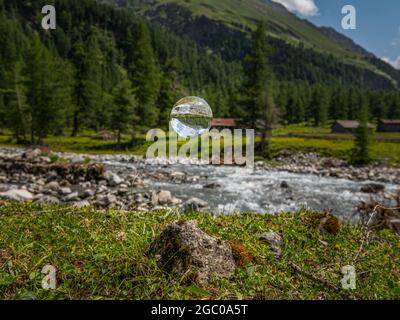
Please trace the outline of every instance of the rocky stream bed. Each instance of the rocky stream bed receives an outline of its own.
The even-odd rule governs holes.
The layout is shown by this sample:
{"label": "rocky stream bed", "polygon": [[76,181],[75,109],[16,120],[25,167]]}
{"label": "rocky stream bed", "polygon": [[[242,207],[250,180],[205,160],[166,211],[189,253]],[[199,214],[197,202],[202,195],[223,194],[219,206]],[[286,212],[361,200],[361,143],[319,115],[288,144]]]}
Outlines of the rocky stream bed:
{"label": "rocky stream bed", "polygon": [[138,156],[122,155],[85,155],[65,153],[54,153],[44,148],[30,148],[25,150],[13,148],[0,148],[0,197],[7,200],[44,202],[53,204],[66,203],[80,208],[92,205],[98,208],[132,209],[144,211],[166,208],[176,208],[183,211],[187,210],[210,211],[218,213],[247,212],[266,212],[295,211],[302,207],[318,210],[332,209],[336,215],[348,217],[360,202],[373,198],[383,201],[400,188],[400,169],[375,166],[360,168],[352,167],[342,160],[321,157],[316,154],[307,154],[283,152],[274,165],[257,162],[254,169],[229,166],[209,166],[201,165],[188,159],[181,160],[177,163],[167,159],[147,159]]}

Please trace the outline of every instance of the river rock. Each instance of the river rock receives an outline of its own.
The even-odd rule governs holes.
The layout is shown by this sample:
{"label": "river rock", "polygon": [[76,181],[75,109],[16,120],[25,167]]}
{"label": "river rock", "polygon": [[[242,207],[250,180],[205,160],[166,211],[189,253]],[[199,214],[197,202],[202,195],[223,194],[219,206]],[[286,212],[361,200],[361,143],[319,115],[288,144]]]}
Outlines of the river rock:
{"label": "river rock", "polygon": [[142,212],[147,212],[149,211],[149,207],[145,204],[141,204],[135,208],[135,211]]}
{"label": "river rock", "polygon": [[118,192],[118,195],[121,196],[125,196],[129,193],[129,189],[126,187],[120,187],[117,192]]}
{"label": "river rock", "polygon": [[134,200],[137,204],[141,204],[145,202],[146,202],[146,200],[143,194],[141,193],[136,193],[134,196]]}
{"label": "river rock", "polygon": [[399,235],[400,235],[400,219],[396,218],[389,218],[388,220],[387,218],[386,225],[387,227],[393,230]]}
{"label": "river rock", "polygon": [[35,148],[33,149],[28,149],[22,154],[22,158],[26,159],[27,160],[32,160],[41,155],[42,153],[42,152],[39,148]]}
{"label": "river rock", "polygon": [[58,204],[60,203],[60,200],[56,197],[49,195],[43,195],[39,197],[38,198],[36,202],[39,203]]}
{"label": "river rock", "polygon": [[207,234],[197,227],[197,221],[175,221],[168,224],[159,236],[153,242],[149,251],[156,257],[158,266],[167,272],[177,276],[187,275],[192,280],[202,285],[209,284],[215,278],[228,278],[232,276],[235,270],[235,262],[230,245]]}
{"label": "river rock", "polygon": [[106,194],[108,195],[101,195],[97,196],[95,204],[99,206],[106,207],[110,206],[118,201],[116,196],[111,194]]}
{"label": "river rock", "polygon": [[54,192],[59,192],[60,188],[60,186],[58,182],[56,181],[53,181],[49,182],[49,183],[45,185],[44,189],[47,190],[56,191]]}
{"label": "river rock", "polygon": [[264,241],[268,243],[272,251],[275,252],[276,256],[281,256],[282,248],[282,237],[278,234],[274,232],[265,232],[260,235],[260,240]]}
{"label": "river rock", "polygon": [[182,200],[178,198],[174,197],[173,197],[171,201],[172,206],[173,205],[177,205],[182,204]]}
{"label": "river rock", "polygon": [[53,162],[52,161],[49,157],[45,156],[47,157],[40,157],[40,161],[43,163],[49,164]]}
{"label": "river rock", "polygon": [[5,200],[23,201],[32,200],[33,198],[33,194],[30,192],[26,190],[22,189],[14,189],[4,192],[0,193],[0,198],[7,199]]}
{"label": "river rock", "polygon": [[385,190],[385,185],[374,183],[368,183],[361,188],[361,192],[368,193],[377,193],[381,192]]}
{"label": "river rock", "polygon": [[175,179],[183,179],[185,177],[185,173],[183,172],[175,171],[171,173],[170,176]]}
{"label": "river rock", "polygon": [[85,198],[93,197],[95,195],[95,191],[91,189],[87,189],[82,192],[82,197]]}
{"label": "river rock", "polygon": [[110,186],[116,186],[122,183],[123,181],[117,174],[110,171],[106,171],[104,174],[104,177],[107,181]]}
{"label": "river rock", "polygon": [[165,190],[161,191],[157,194],[157,199],[159,204],[162,205],[166,205],[172,202],[172,196],[170,191],[163,191]]}
{"label": "river rock", "polygon": [[291,188],[290,187],[287,181],[282,181],[280,185],[280,188],[285,189]]}
{"label": "river rock", "polygon": [[69,188],[71,187],[71,183],[67,180],[63,180],[60,182],[60,186],[63,187]]}
{"label": "river rock", "polygon": [[158,195],[156,191],[152,191],[150,197],[150,202],[153,207],[158,205]]}
{"label": "river rock", "polygon": [[209,183],[211,184],[204,185],[203,188],[208,189],[214,189],[221,188],[221,185],[217,183]]}
{"label": "river rock", "polygon": [[83,182],[78,185],[81,187],[81,188],[86,190],[91,188],[92,186],[91,182],[89,181],[85,182]]}
{"label": "river rock", "polygon": [[70,194],[69,194],[62,199],[66,202],[80,201],[79,194],[78,192],[74,192]]}
{"label": "river rock", "polygon": [[86,160],[84,156],[80,155],[73,155],[73,156],[69,158],[69,160],[72,164],[76,164],[85,162],[85,160]]}
{"label": "river rock", "polygon": [[44,179],[42,178],[40,178],[36,180],[36,184],[40,186],[45,186],[46,183]]}
{"label": "river rock", "polygon": [[68,187],[62,187],[61,189],[60,187],[59,193],[62,195],[67,195],[72,193],[72,190]]}
{"label": "river rock", "polygon": [[83,201],[77,201],[73,203],[72,202],[72,206],[79,209],[88,207],[90,206],[90,202],[86,200],[81,200]]}
{"label": "river rock", "polygon": [[98,193],[103,193],[109,191],[108,187],[104,185],[99,185],[98,189],[97,190]]}
{"label": "river rock", "polygon": [[182,208],[184,212],[191,211],[201,211],[207,209],[209,206],[207,202],[198,198],[194,197],[188,200],[183,204],[183,208]]}

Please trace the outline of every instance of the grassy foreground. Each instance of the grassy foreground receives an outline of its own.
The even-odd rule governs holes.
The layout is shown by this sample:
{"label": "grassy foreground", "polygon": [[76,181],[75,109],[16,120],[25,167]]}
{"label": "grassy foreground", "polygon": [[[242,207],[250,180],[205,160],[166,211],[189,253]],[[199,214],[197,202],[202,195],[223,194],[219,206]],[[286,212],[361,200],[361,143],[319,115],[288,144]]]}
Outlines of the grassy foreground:
{"label": "grassy foreground", "polygon": [[[335,235],[322,235],[315,226],[316,213],[301,211],[295,214],[283,214],[276,216],[249,214],[218,216],[209,214],[191,213],[183,215],[170,211],[139,213],[134,212],[98,211],[91,209],[74,209],[63,206],[44,206],[29,204],[0,203],[0,299],[255,299],[341,299],[349,295],[359,299],[400,299],[400,244],[398,236],[387,229],[374,233],[369,244],[362,253],[356,267],[358,274],[356,291],[341,290],[337,292],[314,278],[307,276],[307,272],[340,288],[341,268],[351,262],[357,253],[363,237],[363,229],[340,223],[340,231]],[[245,250],[240,259],[241,264],[232,279],[218,281],[207,287],[200,287],[183,279],[172,277],[158,268],[154,257],[147,254],[150,244],[168,222],[177,219],[196,219],[201,229],[210,234],[221,239],[234,241],[244,246]],[[262,231],[274,231],[283,234],[284,246],[282,257],[278,260],[266,244],[258,239]],[[42,275],[40,271],[47,263],[57,267],[58,289],[47,291],[41,288]],[[290,262],[300,267],[305,273],[293,271]]]}

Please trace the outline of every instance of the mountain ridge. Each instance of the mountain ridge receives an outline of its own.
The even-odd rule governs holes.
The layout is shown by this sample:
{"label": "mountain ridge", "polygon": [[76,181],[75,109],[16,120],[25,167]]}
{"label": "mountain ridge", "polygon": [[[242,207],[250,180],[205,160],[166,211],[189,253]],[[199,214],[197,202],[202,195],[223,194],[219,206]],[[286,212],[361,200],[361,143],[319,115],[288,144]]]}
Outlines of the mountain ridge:
{"label": "mountain ridge", "polygon": [[[385,65],[371,60],[378,59],[373,53],[369,52],[350,38],[330,27],[318,27],[306,19],[302,19],[290,12],[282,5],[269,0],[249,0],[245,1],[237,0],[154,0],[150,1],[136,0],[102,0],[115,5],[131,7],[136,13],[158,23],[177,34],[191,38],[201,45],[220,52],[229,60],[240,60],[249,50],[249,34],[255,27],[258,21],[264,20],[266,24],[268,35],[274,38],[280,39],[294,46],[301,45],[314,50],[320,53],[332,55],[343,63],[356,66],[359,68],[368,70],[391,81],[394,87],[400,87],[400,71],[396,70],[389,64]],[[233,54],[226,54],[228,47]]]}

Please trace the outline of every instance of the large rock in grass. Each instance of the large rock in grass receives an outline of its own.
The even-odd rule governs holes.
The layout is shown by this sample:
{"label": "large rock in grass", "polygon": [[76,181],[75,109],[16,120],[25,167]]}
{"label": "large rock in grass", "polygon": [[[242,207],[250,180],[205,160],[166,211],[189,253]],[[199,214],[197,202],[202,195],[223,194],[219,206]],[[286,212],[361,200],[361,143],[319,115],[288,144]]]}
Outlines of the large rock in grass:
{"label": "large rock in grass", "polygon": [[235,272],[235,262],[230,245],[207,234],[198,228],[196,221],[175,221],[168,224],[158,238],[155,239],[150,248],[150,252],[156,256],[158,265],[167,272],[178,276],[186,275],[192,280],[202,285],[209,283],[216,278],[229,278]]}
{"label": "large rock in grass", "polygon": [[17,201],[25,201],[32,200],[34,196],[33,195],[33,194],[26,190],[20,189],[15,189],[0,193],[0,199],[3,199]]}
{"label": "large rock in grass", "polygon": [[268,243],[272,251],[275,252],[276,256],[279,257],[281,256],[282,250],[282,237],[278,234],[274,232],[265,232],[260,235],[260,240],[264,241],[264,242]]}

